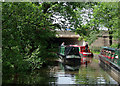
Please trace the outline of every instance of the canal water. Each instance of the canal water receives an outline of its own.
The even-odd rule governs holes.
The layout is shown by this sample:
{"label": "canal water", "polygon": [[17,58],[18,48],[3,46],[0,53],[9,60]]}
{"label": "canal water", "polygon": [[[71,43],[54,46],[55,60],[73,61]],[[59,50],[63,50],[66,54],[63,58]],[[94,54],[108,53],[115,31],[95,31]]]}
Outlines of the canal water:
{"label": "canal water", "polygon": [[39,69],[41,70],[36,70],[32,72],[28,73],[14,74],[4,74],[4,77],[2,77],[3,81],[2,79],[3,85],[6,84],[16,84],[29,85],[38,84],[51,85],[53,86],[57,84],[57,85],[61,85],[65,84],[63,85],[78,84],[100,84],[98,85],[103,84],[101,85],[106,84],[117,84],[115,85],[119,84],[111,77],[100,67],[98,63],[99,63],[98,59],[94,59],[93,57],[91,64],[90,62],[87,66],[87,68],[85,64],[79,65],[67,65],[63,63],[59,62],[55,62],[54,65],[51,65],[45,68]]}

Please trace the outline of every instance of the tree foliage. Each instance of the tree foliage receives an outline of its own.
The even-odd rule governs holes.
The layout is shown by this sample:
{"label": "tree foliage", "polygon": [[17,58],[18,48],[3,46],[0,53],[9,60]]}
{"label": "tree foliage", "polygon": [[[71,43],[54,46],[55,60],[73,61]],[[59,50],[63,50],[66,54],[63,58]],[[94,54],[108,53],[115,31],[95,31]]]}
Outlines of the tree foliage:
{"label": "tree foliage", "polygon": [[2,19],[3,29],[2,33],[3,53],[3,68],[11,68],[16,70],[14,71],[18,71],[27,69],[31,68],[33,69],[41,67],[42,63],[46,61],[45,59],[49,58],[49,55],[46,55],[48,47],[50,48],[49,45],[48,40],[49,42],[50,38],[54,37],[55,35],[54,31],[49,30],[55,27],[51,26],[50,28],[51,23],[47,18],[49,17],[48,14],[44,14],[42,11],[42,5],[37,6],[36,4],[30,3],[21,3],[15,2],[17,3],[3,3]]}
{"label": "tree foliage", "polygon": [[[118,2],[103,2],[99,3],[97,5],[93,6],[93,19],[91,19],[90,24],[94,24],[92,25],[95,26],[95,24],[99,26],[107,27],[108,29],[109,34],[109,38],[110,42],[109,40],[110,45],[112,45],[112,38],[115,37],[113,38],[118,38],[118,32],[119,28],[118,26],[118,22],[119,16],[118,18],[119,13],[118,9],[119,7]],[[117,35],[113,35],[116,34],[117,34]]]}
{"label": "tree foliage", "polygon": [[[101,32],[100,28],[105,28],[109,29],[107,30],[109,34],[109,42],[111,46],[112,44],[112,39],[113,37],[118,39],[119,37],[120,39],[119,34],[119,22],[118,24],[119,18],[119,6],[118,4],[120,3],[116,2],[96,2],[98,3],[92,2],[91,3],[90,2],[86,3],[88,6],[85,6],[84,9],[89,11],[86,13],[88,17],[86,19],[87,22],[85,22],[87,23],[80,26],[76,29],[76,32],[80,34],[82,36],[81,39],[85,39],[84,40],[89,42],[91,44],[97,37],[95,36],[98,36]],[[86,29],[87,28],[89,29]]]}
{"label": "tree foliage", "polygon": [[76,2],[44,2],[42,5],[44,8],[43,7],[44,13],[47,13],[51,15],[50,21],[51,20],[52,21],[57,20],[55,21],[60,21],[54,24],[58,26],[58,29],[62,29],[60,28],[65,29],[66,29],[66,27],[70,25],[70,28],[74,27],[73,28],[73,29],[77,28],[77,27],[80,23],[82,20],[81,18],[81,21],[79,16],[79,20],[77,14],[76,13],[79,7],[79,9],[82,9],[85,5],[85,3],[83,2],[78,3]]}

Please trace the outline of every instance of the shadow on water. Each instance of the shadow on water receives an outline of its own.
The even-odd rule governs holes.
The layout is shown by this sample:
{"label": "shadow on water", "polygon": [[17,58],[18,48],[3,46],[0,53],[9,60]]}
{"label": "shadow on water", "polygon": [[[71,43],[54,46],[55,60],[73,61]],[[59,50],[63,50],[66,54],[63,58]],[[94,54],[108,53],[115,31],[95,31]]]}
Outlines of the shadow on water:
{"label": "shadow on water", "polygon": [[55,63],[55,65],[51,65],[45,68],[39,69],[41,70],[36,70],[32,72],[17,74],[4,74],[3,77],[3,85],[8,84],[18,84],[27,85],[25,84],[29,85],[40,84],[48,85],[65,84],[119,84],[114,80],[103,70],[99,67],[98,61],[97,59],[93,59],[92,62],[87,65],[87,68],[85,64],[66,64],[59,62]]}

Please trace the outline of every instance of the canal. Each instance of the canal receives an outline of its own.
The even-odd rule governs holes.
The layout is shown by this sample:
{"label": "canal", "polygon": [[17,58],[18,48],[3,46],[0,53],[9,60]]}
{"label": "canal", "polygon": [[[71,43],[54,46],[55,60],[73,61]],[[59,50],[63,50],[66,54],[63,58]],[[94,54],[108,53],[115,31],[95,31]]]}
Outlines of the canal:
{"label": "canal", "polygon": [[109,76],[109,74],[102,69],[99,65],[99,61],[95,56],[92,60],[92,62],[87,65],[87,68],[85,64],[79,65],[67,65],[63,63],[58,61],[53,63],[55,64],[54,65],[50,65],[47,67],[43,68],[39,70],[35,70],[32,72],[17,74],[18,73],[14,74],[4,74],[2,79],[3,85],[15,84],[22,85],[29,85],[38,84],[51,85],[53,86],[57,84],[61,85],[66,84],[66,85],[71,84],[116,84],[117,86],[118,82],[116,82],[113,78]]}

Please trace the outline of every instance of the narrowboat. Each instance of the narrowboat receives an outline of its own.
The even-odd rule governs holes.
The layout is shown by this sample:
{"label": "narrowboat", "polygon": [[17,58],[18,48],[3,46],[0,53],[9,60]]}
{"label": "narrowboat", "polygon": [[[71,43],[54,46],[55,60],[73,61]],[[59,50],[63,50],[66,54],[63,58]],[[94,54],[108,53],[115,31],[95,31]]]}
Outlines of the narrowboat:
{"label": "narrowboat", "polygon": [[101,50],[100,55],[98,55],[99,57],[100,63],[99,63],[101,67],[107,71],[114,79],[120,83],[120,49],[111,48],[107,47],[103,47]]}
{"label": "narrowboat", "polygon": [[[85,63],[88,59],[86,58],[89,56],[93,56],[93,55],[89,49],[86,51],[85,50],[85,46],[71,45],[68,45],[64,46],[60,46],[58,55],[65,61],[63,62],[71,60],[73,62],[79,63],[78,62],[85,64]],[[89,60],[88,62],[90,62]]]}
{"label": "narrowboat", "polygon": [[79,48],[77,47],[72,46],[68,45],[63,45],[65,46],[60,46],[59,49],[58,55],[62,60],[63,62],[67,64],[72,64],[70,65],[77,63],[75,64],[80,63],[81,59],[80,55],[79,54]]}
{"label": "narrowboat", "polygon": [[85,47],[86,46],[78,46],[79,48],[79,54],[84,57],[88,56],[93,57],[93,53],[91,52],[89,48],[88,49],[86,52]]}

